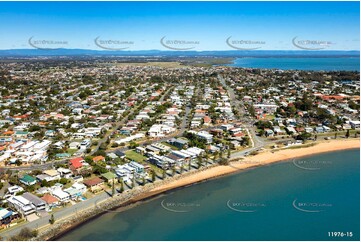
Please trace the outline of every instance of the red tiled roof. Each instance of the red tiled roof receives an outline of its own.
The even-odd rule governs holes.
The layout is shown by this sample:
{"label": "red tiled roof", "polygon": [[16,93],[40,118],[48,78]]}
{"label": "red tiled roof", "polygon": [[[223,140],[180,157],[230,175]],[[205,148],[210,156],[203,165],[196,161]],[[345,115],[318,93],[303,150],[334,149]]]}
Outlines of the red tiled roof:
{"label": "red tiled roof", "polygon": [[100,161],[105,159],[105,157],[101,156],[97,156],[93,158],[94,163],[95,162]]}
{"label": "red tiled roof", "polygon": [[52,204],[58,202],[58,199],[53,196],[49,194],[46,194],[42,197],[40,198],[43,200],[48,204]]}
{"label": "red tiled roof", "polygon": [[104,181],[98,177],[94,177],[94,178],[87,180],[83,182],[85,185],[89,187],[97,185],[103,183]]}
{"label": "red tiled roof", "polygon": [[76,169],[80,168],[84,165],[80,162],[84,160],[83,158],[79,157],[73,159],[71,159],[70,162],[72,166]]}

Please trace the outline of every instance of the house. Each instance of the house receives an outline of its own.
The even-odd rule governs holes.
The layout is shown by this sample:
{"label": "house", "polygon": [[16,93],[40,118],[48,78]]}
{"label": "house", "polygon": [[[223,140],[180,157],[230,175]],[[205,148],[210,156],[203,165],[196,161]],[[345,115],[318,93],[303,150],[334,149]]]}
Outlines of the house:
{"label": "house", "polygon": [[8,187],[8,194],[12,195],[16,195],[16,194],[24,191],[25,190],[21,187],[17,185],[13,185],[15,186]]}
{"label": "house", "polygon": [[287,133],[279,127],[281,126],[273,126],[273,130],[276,135],[283,135]]}
{"label": "house", "polygon": [[155,125],[151,126],[148,132],[150,137],[161,137],[165,136],[165,135],[175,131],[175,128],[171,127],[167,125],[159,124],[153,124]]}
{"label": "house", "polygon": [[270,136],[274,136],[274,131],[271,129],[265,128],[264,130],[265,132],[265,134],[268,138]]}
{"label": "house", "polygon": [[110,184],[114,183],[112,182],[116,183],[118,182],[117,175],[111,172],[106,172],[108,173],[101,174],[101,177],[105,179],[104,180]]}
{"label": "house", "polygon": [[43,174],[47,175],[49,177],[48,181],[60,180],[59,179],[61,178],[59,173],[58,171],[54,169],[49,169],[51,170],[47,170],[43,171]]}
{"label": "house", "polygon": [[185,139],[175,138],[173,138],[169,140],[166,142],[180,149],[186,148],[187,144],[188,146],[189,141]]}
{"label": "house", "polygon": [[21,178],[18,180],[22,183],[28,186],[35,185],[37,182],[35,178],[27,174],[25,175]]}
{"label": "house", "polygon": [[147,161],[150,163],[155,165],[163,169],[168,169],[169,165],[168,161],[165,160],[163,156],[153,155],[155,156],[150,157]]}
{"label": "house", "polygon": [[220,130],[221,129],[224,131],[228,131],[232,129],[233,127],[234,129],[234,125],[230,124],[224,124],[220,126]]}
{"label": "house", "polygon": [[351,124],[352,129],[359,129],[360,127],[360,121],[349,121],[350,126]]}
{"label": "house", "polygon": [[211,125],[212,119],[208,116],[204,116],[203,119],[203,123],[206,127],[207,126]]}
{"label": "house", "polygon": [[28,200],[25,198],[21,196],[12,196],[6,200],[11,207],[13,207],[18,211],[25,216],[26,216],[35,212],[36,210],[35,206]]}
{"label": "house", "polygon": [[8,226],[11,222],[21,217],[19,215],[18,213],[13,211],[9,209],[3,208],[0,207],[0,227],[4,226]]}
{"label": "house", "polygon": [[289,134],[295,134],[297,132],[294,127],[290,126],[287,126],[289,127],[286,127],[286,131],[287,130]]}
{"label": "house", "polygon": [[80,148],[81,150],[85,150],[89,148],[90,148],[91,144],[91,140],[90,139],[87,139],[83,140],[80,144]]}
{"label": "house", "polygon": [[69,149],[79,149],[80,145],[80,143],[78,142],[71,142],[69,145]]}
{"label": "house", "polygon": [[93,162],[97,163],[95,162],[104,161],[105,161],[105,157],[101,156],[97,156],[92,159],[93,161]]}
{"label": "house", "polygon": [[99,191],[103,189],[104,180],[103,180],[98,177],[93,177],[95,178],[89,179],[84,181],[83,184],[84,184],[91,190],[89,191],[95,192]]}
{"label": "house", "polygon": [[137,173],[139,174],[144,173],[144,166],[134,161],[131,161],[129,164],[129,166],[134,168],[136,172]]}
{"label": "house", "polygon": [[324,133],[325,131],[323,127],[321,126],[317,126],[315,129],[316,132],[319,133]]}
{"label": "house", "polygon": [[70,187],[66,189],[64,189],[64,192],[68,194],[69,195],[69,199],[73,200],[77,200],[81,195],[82,197],[82,191],[79,190],[75,188],[71,187]]}
{"label": "house", "polygon": [[70,198],[70,195],[62,190],[58,188],[52,191],[52,195],[56,198],[61,202],[68,202]]}
{"label": "house", "polygon": [[81,183],[76,182],[70,187],[79,191],[80,191],[81,195],[82,194],[86,193],[87,189],[85,185]]}
{"label": "house", "polygon": [[34,152],[39,151],[46,151],[50,145],[51,143],[51,141],[47,140],[45,140],[41,142],[36,144],[33,148],[33,150]]}
{"label": "house", "polygon": [[22,197],[23,197],[29,201],[34,205],[36,211],[44,210],[46,205],[44,201],[38,197],[32,194],[32,193],[27,192],[22,195]]}
{"label": "house", "polygon": [[311,127],[305,127],[305,132],[309,133],[313,133],[314,129]]}
{"label": "house", "polygon": [[71,170],[70,169],[66,169],[66,168],[61,167],[56,170],[59,172],[59,173],[61,177],[69,179],[67,178],[69,178],[73,175]]}
{"label": "house", "polygon": [[121,159],[125,158],[126,154],[125,156],[125,153],[119,150],[117,150],[114,152],[119,158],[123,158]]}
{"label": "house", "polygon": [[209,144],[213,142],[213,135],[212,135],[206,131],[199,131],[196,135],[200,138],[205,140],[207,144]]}
{"label": "house", "polygon": [[59,204],[59,200],[55,197],[49,194],[45,194],[41,199],[46,203],[46,208],[47,210],[51,210],[53,208],[58,206]]}
{"label": "house", "polygon": [[144,155],[146,153],[146,149],[142,147],[139,146],[135,148],[135,151],[140,154]]}
{"label": "house", "polygon": [[59,154],[55,154],[56,159],[63,159],[71,157],[71,154],[67,153],[57,153]]}

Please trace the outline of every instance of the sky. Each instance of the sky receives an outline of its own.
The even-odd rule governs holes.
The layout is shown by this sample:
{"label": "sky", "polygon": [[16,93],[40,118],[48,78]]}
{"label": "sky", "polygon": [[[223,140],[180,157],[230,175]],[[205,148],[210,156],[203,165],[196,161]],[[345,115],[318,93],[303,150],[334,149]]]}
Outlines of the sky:
{"label": "sky", "polygon": [[283,50],[317,49],[328,50],[359,50],[360,40],[360,2],[0,2],[0,49],[66,48],[74,48],[99,50],[103,49],[150,50],[229,50],[240,49]]}

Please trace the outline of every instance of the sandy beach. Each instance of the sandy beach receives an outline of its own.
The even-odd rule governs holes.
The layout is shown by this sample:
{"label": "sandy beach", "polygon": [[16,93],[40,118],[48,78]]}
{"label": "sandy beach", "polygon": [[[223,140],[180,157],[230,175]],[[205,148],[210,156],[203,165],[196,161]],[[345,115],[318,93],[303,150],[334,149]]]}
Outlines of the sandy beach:
{"label": "sandy beach", "polygon": [[182,178],[178,179],[157,187],[133,199],[135,201],[144,199],[166,191],[196,183],[202,181],[226,175],[250,168],[260,166],[271,164],[277,162],[284,161],[311,155],[341,150],[360,148],[360,139],[349,139],[347,140],[338,140],[320,141],[313,146],[300,148],[286,149],[275,151],[265,151],[256,155],[247,157],[241,160],[232,162],[227,166],[216,166]]}
{"label": "sandy beach", "polygon": [[126,209],[132,206],[137,202],[145,200],[167,191],[194,184],[203,181],[223,176],[244,170],[283,161],[292,161],[292,159],[323,153],[341,150],[354,149],[360,148],[360,139],[349,139],[347,140],[338,140],[320,141],[312,146],[279,150],[275,151],[266,150],[256,155],[247,157],[239,160],[233,161],[228,166],[222,166],[216,165],[209,167],[202,167],[199,171],[195,170],[191,172],[162,181],[160,183],[148,184],[122,196],[117,196],[108,200],[100,205],[99,208],[94,207],[79,214],[56,224],[56,228],[46,227],[37,239],[42,240],[50,240],[57,239],[58,236],[86,221],[97,216],[103,212],[113,209]]}

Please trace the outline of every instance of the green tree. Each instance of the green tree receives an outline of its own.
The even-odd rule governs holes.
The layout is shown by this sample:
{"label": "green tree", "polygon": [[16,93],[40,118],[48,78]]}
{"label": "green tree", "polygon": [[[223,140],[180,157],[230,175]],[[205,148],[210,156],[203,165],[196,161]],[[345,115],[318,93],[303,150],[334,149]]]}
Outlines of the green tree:
{"label": "green tree", "polygon": [[124,183],[123,179],[120,179],[120,185],[121,183],[120,192],[122,193],[124,190]]}
{"label": "green tree", "polygon": [[115,194],[115,182],[113,177],[112,184],[112,198]]}
{"label": "green tree", "polygon": [[155,170],[151,170],[151,176],[152,182],[154,182],[156,178],[156,175]]}
{"label": "green tree", "polygon": [[50,225],[51,224],[54,224],[55,222],[54,214],[51,214],[51,216],[49,220]]}

